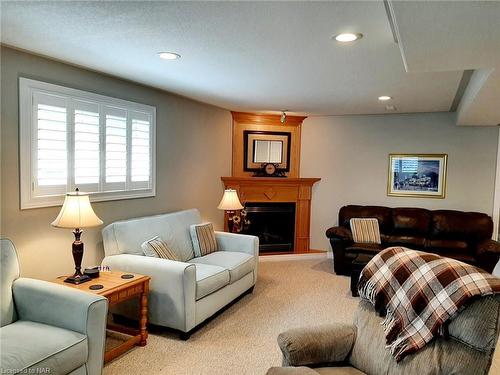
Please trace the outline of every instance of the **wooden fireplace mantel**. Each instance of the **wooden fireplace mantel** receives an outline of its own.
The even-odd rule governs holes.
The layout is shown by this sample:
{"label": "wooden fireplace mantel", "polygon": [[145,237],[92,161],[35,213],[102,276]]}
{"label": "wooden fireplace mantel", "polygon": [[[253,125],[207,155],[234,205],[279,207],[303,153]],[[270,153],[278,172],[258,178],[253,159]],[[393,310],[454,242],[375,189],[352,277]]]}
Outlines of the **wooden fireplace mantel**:
{"label": "wooden fireplace mantel", "polygon": [[312,187],[315,183],[321,180],[320,178],[289,178],[267,177],[221,177],[226,189],[231,188],[237,190],[240,199],[243,204],[249,202],[286,202],[295,203],[296,207],[295,212],[295,231],[294,252],[299,253],[310,252],[310,215],[311,209]]}

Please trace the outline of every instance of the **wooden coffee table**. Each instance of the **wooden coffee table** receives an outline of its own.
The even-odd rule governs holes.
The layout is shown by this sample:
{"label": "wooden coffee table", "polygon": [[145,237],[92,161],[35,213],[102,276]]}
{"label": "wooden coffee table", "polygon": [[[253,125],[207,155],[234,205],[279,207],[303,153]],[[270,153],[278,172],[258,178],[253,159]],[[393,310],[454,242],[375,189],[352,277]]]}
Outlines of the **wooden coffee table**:
{"label": "wooden coffee table", "polygon": [[[55,283],[83,291],[103,296],[107,298],[109,307],[119,303],[133,298],[138,297],[140,302],[140,317],[138,330],[114,324],[108,324],[106,329],[128,335],[132,337],[118,346],[111,349],[105,352],[104,359],[105,363],[117,357],[132,348],[135,345],[146,346],[148,334],[147,329],[147,308],[150,277],[138,274],[118,271],[101,271],[99,277],[87,282],[77,285],[64,282],[66,276],[62,276],[54,280]],[[93,290],[89,288],[94,285],[102,285],[103,288]],[[132,275],[132,278],[122,278],[123,275]]]}

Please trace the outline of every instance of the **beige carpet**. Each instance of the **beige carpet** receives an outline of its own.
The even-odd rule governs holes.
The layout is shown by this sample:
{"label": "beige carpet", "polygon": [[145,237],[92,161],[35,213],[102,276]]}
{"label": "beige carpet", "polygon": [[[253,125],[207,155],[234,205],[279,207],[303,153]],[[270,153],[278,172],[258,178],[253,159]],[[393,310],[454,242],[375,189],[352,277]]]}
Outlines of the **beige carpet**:
{"label": "beige carpet", "polygon": [[[253,294],[245,297],[198,331],[186,342],[179,340],[176,334],[169,332],[155,331],[150,333],[147,347],[135,348],[105,366],[104,375],[140,374],[211,375],[235,374],[242,375],[265,374],[269,367],[279,365],[281,361],[281,355],[276,343],[276,336],[284,330],[294,327],[322,324],[334,321],[350,322],[359,299],[351,297],[349,291],[349,278],[332,274],[332,263],[330,259],[323,258],[312,260],[286,261],[266,261],[260,263],[259,279]],[[496,358],[490,374],[500,374],[500,359]]]}

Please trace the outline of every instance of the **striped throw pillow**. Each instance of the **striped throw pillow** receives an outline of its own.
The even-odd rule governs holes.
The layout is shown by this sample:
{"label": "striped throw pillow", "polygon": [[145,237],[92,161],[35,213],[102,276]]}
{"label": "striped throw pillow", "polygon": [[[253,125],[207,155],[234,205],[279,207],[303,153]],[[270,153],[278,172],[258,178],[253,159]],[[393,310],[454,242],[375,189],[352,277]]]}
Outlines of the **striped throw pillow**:
{"label": "striped throw pillow", "polygon": [[146,256],[168,259],[177,261],[179,260],[176,255],[162,239],[159,235],[155,237],[150,239],[142,243],[141,247],[143,251]]}
{"label": "striped throw pillow", "polygon": [[205,223],[203,224],[199,224],[191,225],[190,232],[193,244],[194,252],[197,257],[203,256],[211,253],[217,251],[217,244],[213,227],[212,223]]}
{"label": "striped throw pillow", "polygon": [[354,242],[359,243],[374,243],[379,244],[381,243],[381,239],[378,220],[375,218],[351,218],[350,221],[350,225],[353,238]]}

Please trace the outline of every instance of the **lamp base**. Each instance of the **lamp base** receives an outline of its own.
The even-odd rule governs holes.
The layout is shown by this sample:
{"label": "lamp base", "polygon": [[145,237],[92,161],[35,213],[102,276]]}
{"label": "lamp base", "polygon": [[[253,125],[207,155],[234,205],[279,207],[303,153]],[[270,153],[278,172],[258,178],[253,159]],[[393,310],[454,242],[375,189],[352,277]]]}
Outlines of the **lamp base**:
{"label": "lamp base", "polygon": [[85,275],[73,275],[68,277],[63,281],[65,282],[74,284],[78,285],[92,280],[89,276]]}
{"label": "lamp base", "polygon": [[89,281],[92,279],[88,275],[82,274],[81,269],[81,264],[83,256],[84,250],[84,244],[80,239],[82,232],[78,227],[73,231],[74,237],[75,235],[75,240],[72,244],[72,254],[74,259],[75,265],[75,272],[73,275],[66,278],[65,282],[74,284],[78,285]]}

